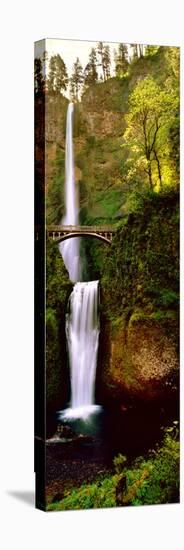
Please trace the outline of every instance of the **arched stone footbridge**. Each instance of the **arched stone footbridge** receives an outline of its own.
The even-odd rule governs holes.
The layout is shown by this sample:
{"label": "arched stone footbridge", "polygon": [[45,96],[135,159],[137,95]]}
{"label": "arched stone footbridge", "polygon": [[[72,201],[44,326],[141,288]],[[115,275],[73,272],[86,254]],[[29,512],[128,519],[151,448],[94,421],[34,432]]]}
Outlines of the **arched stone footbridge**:
{"label": "arched stone footbridge", "polygon": [[47,226],[46,229],[47,236],[51,239],[59,243],[71,238],[76,237],[84,237],[82,236],[92,237],[96,238],[104,242],[104,243],[111,244],[113,236],[116,231],[114,227],[109,225],[101,226],[76,226],[68,225],[70,226],[55,225]]}

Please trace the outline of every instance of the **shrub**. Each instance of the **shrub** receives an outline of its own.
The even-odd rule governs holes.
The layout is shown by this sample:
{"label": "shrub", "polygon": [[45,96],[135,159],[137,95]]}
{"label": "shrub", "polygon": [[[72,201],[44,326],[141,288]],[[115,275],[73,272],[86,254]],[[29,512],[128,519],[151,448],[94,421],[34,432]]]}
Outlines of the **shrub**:
{"label": "shrub", "polygon": [[138,457],[131,465],[126,467],[126,457],[120,454],[114,458],[114,464],[116,473],[91,484],[83,484],[81,487],[65,493],[64,497],[61,501],[48,505],[47,510],[68,510],[111,507],[130,505],[158,504],[179,502],[179,452],[178,429],[178,423],[176,420],[172,426],[165,430],[163,445],[150,452],[147,457]]}

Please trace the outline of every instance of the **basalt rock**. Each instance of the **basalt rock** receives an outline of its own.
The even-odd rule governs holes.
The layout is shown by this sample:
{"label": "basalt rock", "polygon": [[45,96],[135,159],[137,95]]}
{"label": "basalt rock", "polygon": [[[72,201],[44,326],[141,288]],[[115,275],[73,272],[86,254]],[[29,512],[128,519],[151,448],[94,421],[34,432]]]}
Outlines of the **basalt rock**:
{"label": "basalt rock", "polygon": [[109,322],[103,325],[103,328],[100,341],[99,360],[98,389],[103,401],[114,400],[119,401],[125,408],[126,402],[130,402],[136,398],[140,400],[151,400],[174,399],[178,390],[178,375],[179,371],[178,350],[178,331],[175,321],[159,322],[149,318],[139,319],[134,320],[132,315],[127,325],[123,316],[119,321],[118,326],[114,327],[113,323]]}

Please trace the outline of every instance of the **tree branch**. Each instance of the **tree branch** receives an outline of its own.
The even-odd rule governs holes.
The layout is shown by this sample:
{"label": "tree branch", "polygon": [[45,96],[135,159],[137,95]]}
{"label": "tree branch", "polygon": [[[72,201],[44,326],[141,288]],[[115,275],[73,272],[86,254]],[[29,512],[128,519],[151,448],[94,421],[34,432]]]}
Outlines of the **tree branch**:
{"label": "tree branch", "polygon": [[154,147],[156,141],[156,137],[159,129],[161,125],[161,123],[159,126],[158,121],[156,118],[156,127],[155,132],[153,138],[152,145],[150,145],[150,153],[151,153]]}

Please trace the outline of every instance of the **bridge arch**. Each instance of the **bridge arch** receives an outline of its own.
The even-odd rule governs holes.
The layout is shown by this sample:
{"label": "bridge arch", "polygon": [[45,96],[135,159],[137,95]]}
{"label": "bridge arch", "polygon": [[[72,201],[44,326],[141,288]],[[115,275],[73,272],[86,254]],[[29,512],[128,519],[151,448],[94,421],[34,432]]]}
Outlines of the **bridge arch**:
{"label": "bridge arch", "polygon": [[[97,234],[99,233],[95,233],[84,231],[80,232],[75,232],[69,233],[59,236],[52,236],[52,238],[55,242],[60,243],[65,241],[71,238],[87,236],[88,237],[96,238],[96,239],[100,240],[106,244],[111,244],[111,240],[110,236],[109,238],[103,235]],[[48,236],[51,237],[51,235]]]}
{"label": "bridge arch", "polygon": [[69,239],[76,237],[83,237],[83,236],[96,238],[101,241],[105,244],[111,244],[113,236],[117,230],[112,226],[107,225],[101,226],[87,226],[57,225],[51,225],[46,227],[47,237],[58,243],[63,242]]}

